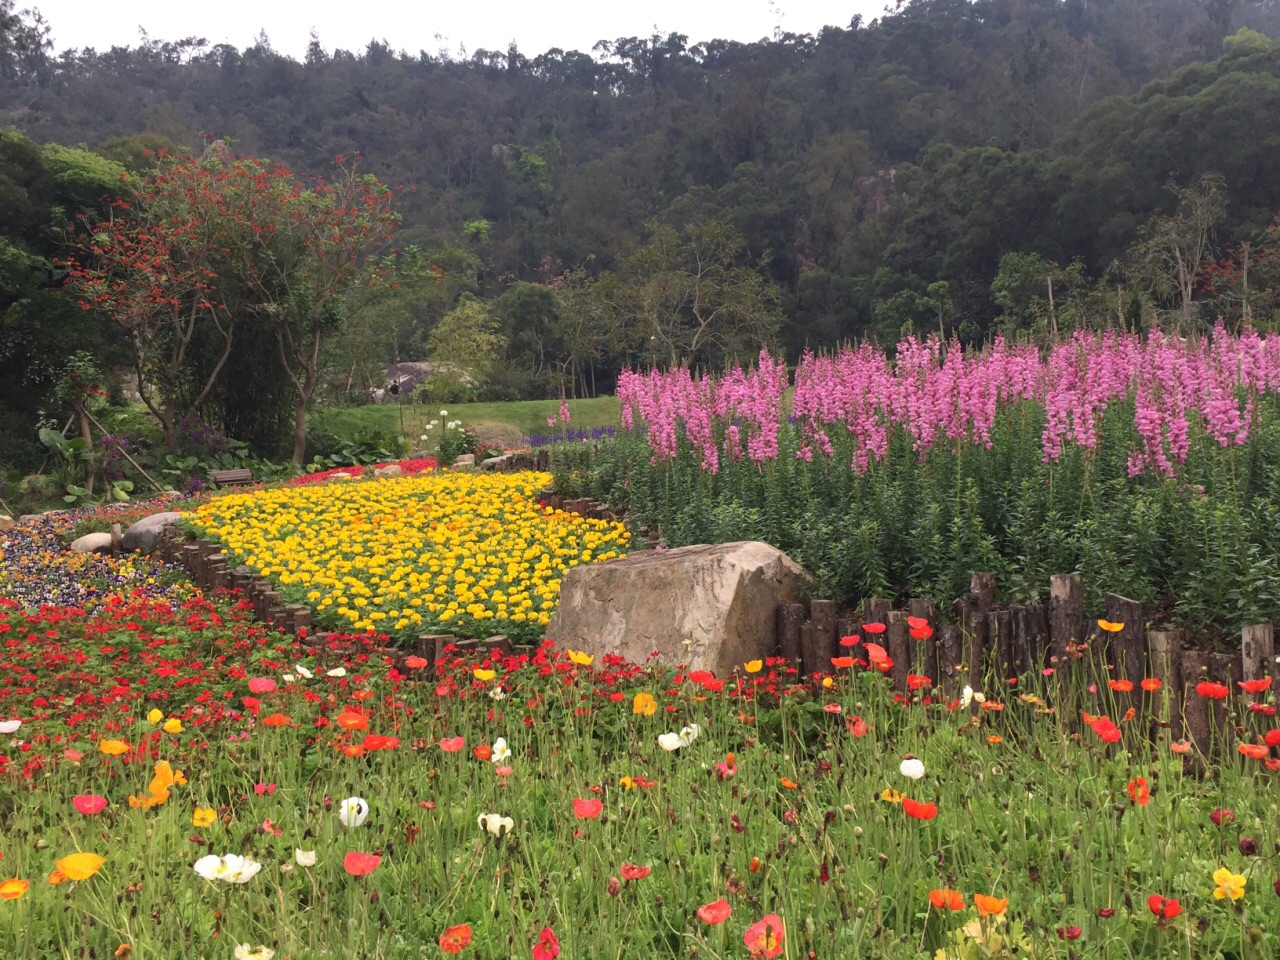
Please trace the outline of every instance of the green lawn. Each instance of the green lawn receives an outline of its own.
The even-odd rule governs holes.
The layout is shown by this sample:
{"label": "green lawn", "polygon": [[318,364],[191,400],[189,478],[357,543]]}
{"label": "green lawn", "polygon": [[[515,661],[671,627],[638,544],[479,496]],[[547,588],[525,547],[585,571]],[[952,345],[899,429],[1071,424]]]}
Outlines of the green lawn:
{"label": "green lawn", "polygon": [[[547,419],[558,415],[560,400],[538,400],[494,403],[469,403],[449,405],[443,408],[421,405],[375,405],[325,410],[319,414],[326,428],[341,437],[352,437],[358,433],[372,431],[390,432],[412,438],[419,437],[430,420],[439,418],[441,409],[448,409],[448,419],[461,420],[465,428],[485,439],[509,446],[517,445],[530,436],[544,435],[561,431],[562,426],[548,427]],[[571,429],[588,429],[619,425],[621,405],[615,396],[570,400]]]}

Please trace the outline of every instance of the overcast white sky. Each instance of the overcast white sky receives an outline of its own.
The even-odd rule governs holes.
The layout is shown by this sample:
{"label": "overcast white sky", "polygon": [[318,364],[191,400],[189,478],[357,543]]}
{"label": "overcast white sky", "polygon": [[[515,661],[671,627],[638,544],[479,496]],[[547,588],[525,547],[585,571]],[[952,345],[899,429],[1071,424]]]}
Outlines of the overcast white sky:
{"label": "overcast white sky", "polygon": [[854,15],[861,14],[866,22],[878,17],[893,0],[637,0],[618,3],[607,0],[574,0],[567,2],[456,0],[393,0],[381,4],[346,0],[33,0],[18,0],[15,7],[37,7],[51,26],[56,50],[92,47],[100,51],[138,44],[140,27],[154,40],[169,41],[194,36],[242,49],[253,44],[259,32],[264,29],[276,51],[301,59],[313,28],[325,49],[362,50],[370,39],[386,40],[394,50],[439,52],[443,48],[456,58],[461,44],[469,55],[478,49],[505,50],[512,39],[529,58],[554,47],[589,52],[598,40],[663,33],[683,33],[694,43],[715,38],[751,41],[772,35],[779,26],[784,32],[816,34],[824,25],[847,27]]}

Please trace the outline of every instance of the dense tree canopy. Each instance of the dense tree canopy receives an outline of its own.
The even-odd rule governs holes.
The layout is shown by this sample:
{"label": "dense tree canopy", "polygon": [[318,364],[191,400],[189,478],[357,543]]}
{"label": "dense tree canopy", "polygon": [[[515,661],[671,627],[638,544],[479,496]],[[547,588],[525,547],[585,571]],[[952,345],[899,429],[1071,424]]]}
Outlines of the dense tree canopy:
{"label": "dense tree canopy", "polygon": [[[0,202],[6,213],[0,273],[30,275],[11,251],[33,256],[32,231],[48,239],[51,219],[96,203],[93,185],[121,167],[143,176],[161,152],[200,154],[212,137],[308,175],[329,175],[336,156],[363,156],[362,168],[398,191],[399,243],[418,246],[440,282],[371,313],[359,343],[335,341],[331,357],[347,385],[377,386],[377,364],[427,356],[432,330],[466,292],[479,297],[506,343],[506,355],[489,370],[496,397],[608,387],[623,363],[690,359],[714,365],[768,336],[791,354],[861,336],[895,337],[905,325],[979,338],[996,327],[1039,328],[1095,310],[1133,316],[1208,296],[1203,278],[1128,285],[1117,270],[1157,218],[1176,217],[1180,194],[1210,175],[1220,178],[1223,214],[1203,259],[1258,241],[1280,205],[1280,1],[1270,0],[910,0],[874,22],[747,43],[658,35],[604,40],[591,51],[478,51],[466,58],[371,43],[361,51],[330,50],[316,37],[302,63],[277,54],[265,39],[244,51],[194,38],[53,53],[44,23],[0,0],[0,108],[17,128],[0,148]],[[673,286],[644,275],[662,237],[688,243],[716,232],[741,244],[722,262],[779,312],[746,338],[656,347],[662,327],[636,339],[645,307],[693,322]],[[54,182],[59,150],[32,142],[92,144],[99,168],[82,158]],[[1071,303],[1049,303],[1049,276]]]}

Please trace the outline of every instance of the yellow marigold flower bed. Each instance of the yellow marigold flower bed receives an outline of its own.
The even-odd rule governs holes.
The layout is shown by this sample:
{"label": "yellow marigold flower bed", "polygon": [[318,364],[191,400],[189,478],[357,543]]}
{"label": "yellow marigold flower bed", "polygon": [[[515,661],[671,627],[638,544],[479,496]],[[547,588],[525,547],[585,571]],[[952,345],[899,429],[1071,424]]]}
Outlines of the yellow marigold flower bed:
{"label": "yellow marigold flower bed", "polygon": [[231,559],[278,585],[287,602],[308,604],[319,627],[343,631],[372,631],[405,637],[433,631],[480,637],[502,632],[519,639],[538,638],[554,610],[562,577],[574,565],[612,559],[625,553],[631,536],[621,523],[593,520],[539,506],[533,495],[552,481],[548,473],[487,474],[428,474],[363,482],[290,487],[219,497],[189,515],[195,530],[222,543]]}

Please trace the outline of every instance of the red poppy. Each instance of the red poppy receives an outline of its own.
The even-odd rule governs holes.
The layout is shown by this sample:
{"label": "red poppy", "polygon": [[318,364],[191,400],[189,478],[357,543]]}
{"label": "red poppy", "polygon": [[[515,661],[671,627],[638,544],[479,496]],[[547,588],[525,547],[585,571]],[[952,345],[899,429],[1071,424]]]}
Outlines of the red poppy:
{"label": "red poppy", "polygon": [[443,738],[439,741],[439,745],[444,752],[459,752],[465,747],[465,739],[462,735],[450,738]]}
{"label": "red poppy", "polygon": [[1220,827],[1225,824],[1233,822],[1235,818],[1234,812],[1227,808],[1215,808],[1209,815],[1211,822],[1216,826]]}
{"label": "red poppy", "polygon": [[1097,917],[1104,919],[1109,919],[1115,916],[1116,912],[1115,908],[1100,908],[1097,912]]}
{"label": "red poppy", "polygon": [[838,714],[842,713],[843,707],[838,703],[831,702],[833,703],[828,703],[823,706],[823,711],[833,714]]}
{"label": "red poppy", "polygon": [[909,674],[907,678],[907,685],[909,690],[915,690],[929,687],[932,683],[931,678],[927,676],[914,674]]}
{"label": "red poppy", "polygon": [[370,854],[352,851],[345,855],[343,863],[344,868],[351,876],[365,876],[373,872],[379,865],[382,858],[380,854]]}
{"label": "red poppy", "polygon": [[275,691],[277,688],[277,684],[275,680],[271,678],[253,678],[248,681],[248,688],[251,693],[256,694],[261,694]]}
{"label": "red poppy", "polygon": [[833,667],[840,669],[849,669],[853,667],[855,662],[853,657],[844,656],[842,657],[833,657],[830,661]]}
{"label": "red poppy", "polygon": [[930,902],[935,909],[942,910],[958,911],[965,908],[963,894],[959,891],[948,888],[930,890],[929,895]]}
{"label": "red poppy", "polygon": [[868,623],[863,626],[864,632],[875,635],[881,634],[885,632],[886,628],[885,624],[881,623]]}
{"label": "red poppy", "polygon": [[849,733],[856,738],[860,738],[866,735],[869,731],[869,727],[861,717],[856,715],[847,720],[847,728]]}
{"label": "red poppy", "polygon": [[921,641],[929,639],[933,634],[933,628],[927,625],[919,627],[912,627],[909,631],[910,636],[917,641]]}
{"label": "red poppy", "polygon": [[[425,658],[411,654],[404,662],[406,667],[410,669],[420,669],[426,667],[429,663]],[[467,942],[470,943],[470,927],[465,925],[461,927],[448,928],[454,930],[465,928],[467,932]]]}
{"label": "red poppy", "polygon": [[1248,708],[1251,712],[1262,715],[1275,717],[1277,713],[1277,707],[1273,704],[1265,704],[1257,702],[1252,702],[1248,704]]}
{"label": "red poppy", "polygon": [[889,660],[886,650],[881,646],[877,644],[868,642],[864,646],[869,660],[874,664],[878,664]]}
{"label": "red poppy", "polygon": [[1162,681],[1157,678],[1144,678],[1140,684],[1142,690],[1148,692],[1155,692],[1161,689],[1162,685]]}
{"label": "red poppy", "polygon": [[622,864],[620,868],[620,872],[623,878],[629,881],[644,879],[650,875],[652,868],[647,865],[638,865],[627,862]]}
{"label": "red poppy", "polygon": [[1203,698],[1212,699],[1225,699],[1230,693],[1229,688],[1225,685],[1220,683],[1207,681],[1201,681],[1196,686],[1196,693]]}
{"label": "red poppy", "polygon": [[1104,742],[1111,743],[1121,740],[1122,734],[1119,727],[1107,717],[1103,716],[1096,719],[1090,724],[1091,728]]}
{"label": "red poppy", "polygon": [[860,635],[852,635],[841,637],[838,644],[845,647],[855,646],[862,641]]}
{"label": "red poppy", "polygon": [[1251,694],[1259,694],[1264,692],[1270,688],[1272,683],[1272,678],[1270,676],[1260,679],[1255,679],[1244,681],[1238,681],[1237,685],[1246,693]]}
{"label": "red poppy", "polygon": [[1113,679],[1107,682],[1111,690],[1119,692],[1132,692],[1134,688],[1133,683],[1126,679],[1117,680]]}
{"label": "red poppy", "polygon": [[480,744],[473,749],[474,756],[478,759],[484,761],[489,761],[492,756],[492,748],[487,744]]}
{"label": "red poppy", "polygon": [[700,906],[696,911],[698,918],[708,925],[717,925],[727,920],[732,915],[732,909],[727,900],[722,898],[716,901]]}
{"label": "red poppy", "polygon": [[374,734],[367,734],[364,739],[361,745],[366,751],[375,751],[393,749],[401,744],[398,737]]}
{"label": "red poppy", "polygon": [[87,816],[95,815],[107,807],[108,802],[105,797],[94,794],[74,796],[72,800],[73,807],[80,813]]}
{"label": "red poppy", "polygon": [[1147,780],[1142,776],[1130,781],[1128,785],[1128,793],[1133,803],[1141,806],[1145,806],[1149,804],[1150,796],[1150,791]]}
{"label": "red poppy", "polygon": [[1079,926],[1070,926],[1066,927],[1060,927],[1056,929],[1056,933],[1059,939],[1066,941],[1073,941],[1080,938],[1083,929]]}
{"label": "red poppy", "polygon": [[903,810],[911,817],[918,820],[927,821],[934,819],[937,815],[938,811],[937,805],[931,802],[922,803],[905,797],[902,802]]}
{"label": "red poppy", "polygon": [[471,943],[473,935],[472,928],[467,924],[460,924],[446,929],[439,937],[439,945],[444,953],[458,954]]}
{"label": "red poppy", "polygon": [[1157,894],[1153,894],[1148,899],[1148,907],[1158,921],[1165,921],[1175,918],[1182,912],[1182,908],[1178,900],[1173,898],[1167,898]]}
{"label": "red poppy", "polygon": [[574,814],[577,819],[597,819],[601,814],[603,810],[603,802],[597,799],[590,799],[574,798],[573,803]]}
{"label": "red poppy", "polygon": [[532,952],[533,960],[555,960],[560,954],[560,944],[551,927],[545,927],[541,930],[538,942],[533,947]]}
{"label": "red poppy", "polygon": [[753,960],[767,960],[778,957],[782,953],[785,934],[783,923],[777,914],[769,914],[750,926],[744,934],[744,942]]}
{"label": "red poppy", "polygon": [[1249,759],[1258,760],[1266,759],[1269,755],[1269,751],[1268,747],[1262,745],[1251,743],[1240,743],[1237,747],[1238,752]]}
{"label": "red poppy", "polygon": [[1280,747],[1280,729],[1274,729],[1267,732],[1265,736],[1265,741],[1268,747]]}

